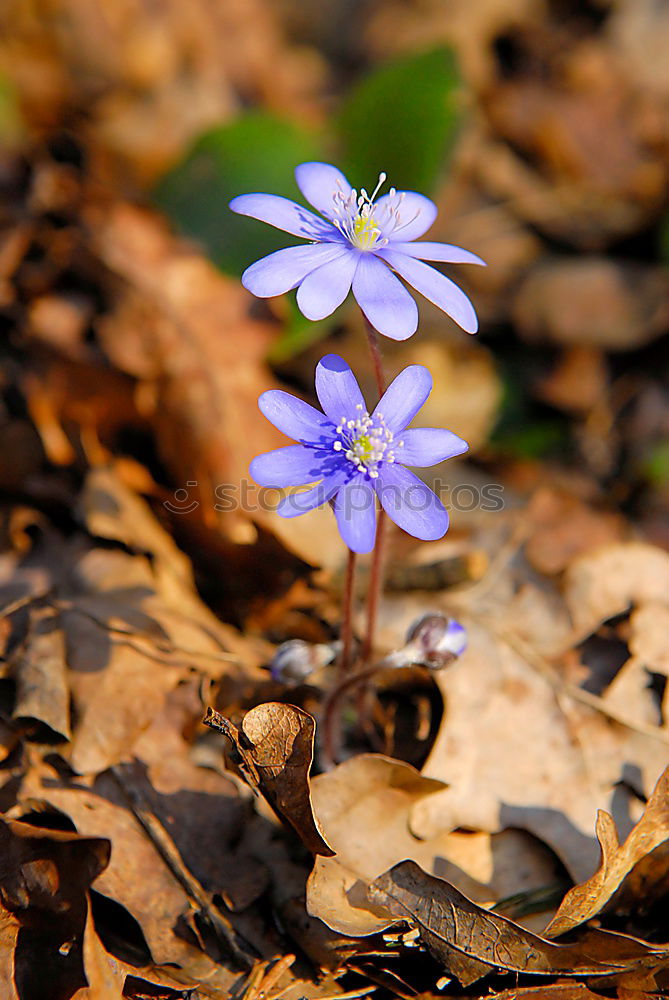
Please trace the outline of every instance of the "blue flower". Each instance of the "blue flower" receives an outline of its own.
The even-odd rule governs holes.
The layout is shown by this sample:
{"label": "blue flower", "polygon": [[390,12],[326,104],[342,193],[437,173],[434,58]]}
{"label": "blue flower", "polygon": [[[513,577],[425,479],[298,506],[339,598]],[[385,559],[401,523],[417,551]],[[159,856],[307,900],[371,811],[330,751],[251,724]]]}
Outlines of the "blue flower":
{"label": "blue flower", "polygon": [[282,390],[268,390],[259,399],[260,410],[278,429],[300,442],[257,456],[250,465],[251,476],[262,486],[280,488],[314,485],[305,491],[287,495],[278,506],[278,513],[286,518],[300,515],[334,498],[334,510],[340,533],[348,547],[355,552],[370,552],[375,542],[377,497],[390,518],[409,534],[426,541],[441,538],[448,530],[448,515],[437,495],[404,466],[427,467],[467,451],[467,443],[448,430],[434,428],[406,429],[432,391],[432,378],[427,368],[419,365],[408,366],[394,380],[370,415],[355,376],[343,358],[331,353],[317,364],[315,382],[317,395],[324,412]]}
{"label": "blue flower", "polygon": [[477,255],[454,246],[435,242],[412,242],[429,230],[438,212],[433,202],[417,192],[392,190],[377,199],[377,195],[387,176],[381,173],[376,190],[370,195],[363,189],[359,195],[339,169],[327,163],[311,162],[296,167],[296,181],[304,197],[320,212],[322,217],[288,199],[269,194],[245,194],[232,199],[231,210],[255,218],[310,241],[307,245],[282,249],[252,264],[242,275],[242,284],[257,297],[272,297],[298,287],[297,302],[304,315],[313,321],[327,317],[340,305],[351,291],[369,322],[379,332],[395,340],[405,340],[417,330],[418,310],[414,300],[396,274],[454,319],[466,332],[475,333],[479,326],[472,303],[454,282],[422,261],[485,264]]}

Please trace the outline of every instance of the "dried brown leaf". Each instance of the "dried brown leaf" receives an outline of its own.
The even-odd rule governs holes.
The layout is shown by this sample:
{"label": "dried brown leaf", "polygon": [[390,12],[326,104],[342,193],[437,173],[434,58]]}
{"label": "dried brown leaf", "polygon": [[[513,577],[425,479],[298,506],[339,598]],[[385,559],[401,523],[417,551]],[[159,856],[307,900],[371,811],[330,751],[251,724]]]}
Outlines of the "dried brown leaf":
{"label": "dried brown leaf", "polygon": [[602,962],[577,945],[557,945],[532,934],[508,919],[479,907],[446,881],[427,874],[414,861],[403,861],[374,881],[368,891],[371,901],[385,908],[398,920],[407,920],[419,929],[427,947],[465,987],[495,969],[543,975],[602,976],[620,971],[624,962]]}
{"label": "dried brown leaf", "polygon": [[651,671],[663,674],[669,677],[669,603],[654,602],[645,604],[632,612],[629,619],[630,635],[628,645],[632,654]]}
{"label": "dried brown leaf", "polygon": [[0,908],[0,988],[2,997],[8,1000],[20,1000],[14,977],[14,957],[19,929],[18,921],[9,914]]}
{"label": "dried brown leaf", "polygon": [[658,782],[641,818],[620,846],[614,822],[609,814],[603,811],[598,814],[596,831],[601,850],[601,865],[595,875],[585,882],[572,888],[564,898],[557,913],[544,932],[547,936],[556,937],[574,928],[607,908],[615,894],[626,889],[632,899],[648,901],[649,897],[661,898],[669,887],[669,766]]}
{"label": "dried brown leaf", "polygon": [[[601,1000],[601,994],[593,993],[586,985],[569,982],[563,982],[554,984],[532,987],[516,988],[498,993],[490,994],[489,1000]],[[642,1000],[639,996],[636,1000]]]}
{"label": "dried brown leaf", "polygon": [[669,592],[669,554],[658,547],[642,542],[633,541],[605,546],[576,560],[567,571],[565,583],[565,597],[578,636],[585,636],[593,632],[605,621],[627,611],[631,607],[656,602],[666,605]]}
{"label": "dried brown leaf", "polygon": [[[635,794],[647,797],[667,763],[667,730],[657,725],[660,707],[657,693],[639,671],[633,679],[638,697],[631,704],[609,704],[605,693],[596,696],[585,682],[591,672],[585,668],[573,680],[567,662],[582,633],[575,634],[558,581],[537,583],[519,550],[527,526],[524,516],[506,520],[519,528],[493,560],[493,568],[480,584],[457,593],[432,596],[432,606],[457,617],[469,630],[469,648],[449,669],[434,676],[446,706],[437,738],[423,769],[424,775],[445,781],[449,788],[414,805],[411,827],[415,834],[427,839],[455,827],[493,832],[509,826],[525,829],[541,839],[558,854],[576,882],[590,877],[598,866],[599,849],[592,832],[597,809],[610,810],[626,836],[634,820]],[[385,648],[396,648],[403,642],[403,630],[419,610],[406,595],[401,598],[386,597],[380,614]],[[640,546],[650,554],[650,566],[667,564],[667,554],[651,546]],[[588,576],[590,590],[596,600],[600,574]],[[573,566],[592,562],[598,553],[577,558]],[[500,526],[487,543],[498,551]],[[661,592],[666,581],[645,585]],[[602,580],[604,591],[620,581]],[[614,545],[609,550],[628,552],[626,545]],[[628,595],[615,608],[627,607]]]}
{"label": "dried brown leaf", "polygon": [[[95,891],[123,906],[139,925],[149,950],[146,959],[161,965],[166,963],[179,966],[194,978],[213,976],[218,968],[220,988],[229,987],[233,974],[223,966],[219,967],[192,942],[192,935],[185,930],[183,920],[192,910],[191,900],[134,814],[129,800],[110,772],[101,775],[89,787],[83,782],[64,783],[46,764],[41,769],[35,768],[24,778],[20,798],[27,808],[34,808],[35,801],[44,801],[71,818],[81,833],[93,836],[103,833],[111,840],[113,848],[109,866],[96,880]],[[226,810],[226,799],[222,794],[211,807],[212,822],[217,823]],[[218,791],[223,792],[230,784],[221,778]],[[225,850],[227,844],[223,838],[220,849]]]}
{"label": "dried brown leaf", "polygon": [[13,672],[18,690],[12,718],[34,725],[35,722],[44,726],[58,739],[65,740],[71,737],[69,696],[63,633],[57,616],[51,608],[31,610],[29,629],[25,641],[13,660]]}
{"label": "dried brown leaf", "polygon": [[322,837],[315,820],[311,800],[309,777],[313,756],[315,721],[308,713],[292,705],[268,702],[247,712],[239,729],[213,709],[208,708],[203,722],[224,733],[233,744],[242,773],[250,785],[264,796],[280,818],[292,826],[306,847],[316,855],[331,856],[334,852]]}
{"label": "dried brown leaf", "polygon": [[166,666],[130,647],[120,643],[110,643],[107,664],[102,672],[70,672],[70,684],[77,721],[69,755],[72,767],[79,773],[98,773],[129,755],[135,741],[159,711],[168,692],[176,686],[183,675],[177,668]]}
{"label": "dried brown leaf", "polygon": [[104,870],[109,862],[110,844],[108,839],[82,836],[76,833],[40,828],[26,823],[0,818],[0,898],[0,981],[8,998],[43,995],[44,984],[49,982],[50,996],[67,998],[86,983],[84,970],[85,932],[88,910],[87,894],[91,884]]}
{"label": "dried brown leaf", "polygon": [[543,574],[550,575],[562,572],[581,554],[610,542],[618,542],[626,530],[622,517],[609,511],[594,508],[568,492],[541,486],[532,496],[525,514],[533,527],[525,547],[525,553],[532,566]]}
{"label": "dried brown leaf", "polygon": [[423,773],[448,783],[446,789],[415,805],[411,822],[413,832],[427,839],[441,830],[458,827],[493,832],[510,826],[528,830],[551,847],[576,878],[588,877],[597,865],[597,846],[590,832],[597,808],[608,804],[607,790],[594,782],[580,743],[574,741],[572,720],[567,707],[545,676],[492,630],[468,622],[469,647],[453,666],[435,676],[448,708]]}
{"label": "dried brown leaf", "polygon": [[89,904],[89,910],[84,934],[83,947],[83,961],[87,985],[76,993],[72,1000],[123,1000],[126,971],[120,967],[119,963],[108,954],[96,932]]}
{"label": "dried brown leaf", "polygon": [[312,797],[315,813],[337,856],[330,858],[317,858],[307,884],[307,910],[334,930],[349,935],[369,935],[387,927],[390,919],[368,909],[364,895],[355,889],[357,884],[370,882],[400,860],[411,858],[426,869],[453,882],[470,896],[482,902],[489,902],[555,882],[557,865],[551,854],[528,834],[515,829],[493,834],[447,830],[428,841],[421,841],[410,833],[409,824],[411,809],[418,802],[444,789],[442,783],[424,777],[408,764],[378,755],[362,754],[342,763],[332,771],[318,776],[312,781]]}
{"label": "dried brown leaf", "polygon": [[[85,555],[76,569],[87,585],[84,594],[78,593],[73,611],[82,613],[104,627],[114,627],[151,641],[147,653],[160,651],[161,656],[174,662],[197,666],[203,672],[216,676],[231,669],[233,664],[255,666],[265,654],[260,643],[241,636],[235,628],[219,620],[197,595],[191,563],[153,514],[148,504],[123,482],[116,469],[105,467],[92,470],[89,474],[80,500],[90,532],[119,542],[138,554],[133,558],[120,551]],[[92,632],[79,617],[75,649],[81,645],[81,631]]]}

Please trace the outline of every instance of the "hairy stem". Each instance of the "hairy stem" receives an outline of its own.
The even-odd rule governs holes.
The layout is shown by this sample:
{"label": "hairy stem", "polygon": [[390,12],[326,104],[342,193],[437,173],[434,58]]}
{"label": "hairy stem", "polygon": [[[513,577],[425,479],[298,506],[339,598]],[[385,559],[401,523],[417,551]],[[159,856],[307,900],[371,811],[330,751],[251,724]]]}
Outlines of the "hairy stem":
{"label": "hairy stem", "polygon": [[322,762],[324,770],[329,770],[338,762],[339,752],[339,746],[337,735],[340,728],[337,724],[340,714],[340,704],[343,694],[364,683],[380,670],[378,664],[344,676],[339,684],[330,692],[324,704],[322,717],[323,731],[323,758]]}
{"label": "hairy stem", "polygon": [[365,633],[361,653],[361,659],[363,664],[369,661],[373,653],[379,603],[383,587],[385,563],[386,519],[385,511],[381,510],[378,517],[374,550],[373,550],[367,601],[367,616]]}
{"label": "hairy stem", "polygon": [[385,393],[386,385],[381,352],[379,344],[377,332],[363,313],[362,313],[368,340],[368,344],[373,363],[379,398]]}
{"label": "hairy stem", "polygon": [[[365,635],[361,652],[362,663],[367,663],[372,656],[374,645],[378,608],[383,587],[384,577],[386,529],[386,513],[381,509],[378,516],[375,544],[373,552],[367,603],[367,617]],[[362,313],[375,374],[379,398],[384,394],[386,385],[378,334],[363,312]]]}
{"label": "hairy stem", "polygon": [[342,615],[341,634],[342,649],[339,663],[340,675],[344,678],[351,668],[353,636],[353,614],[354,586],[356,563],[356,553],[349,549],[347,562],[344,586]]}

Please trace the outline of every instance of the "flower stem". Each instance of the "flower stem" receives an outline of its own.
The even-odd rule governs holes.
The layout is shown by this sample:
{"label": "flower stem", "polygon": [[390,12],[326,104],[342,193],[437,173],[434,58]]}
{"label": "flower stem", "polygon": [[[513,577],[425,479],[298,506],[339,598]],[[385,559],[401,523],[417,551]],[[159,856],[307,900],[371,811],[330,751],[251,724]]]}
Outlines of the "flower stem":
{"label": "flower stem", "polygon": [[329,770],[338,763],[339,756],[338,727],[337,723],[341,712],[340,703],[343,695],[354,688],[363,684],[380,670],[380,666],[377,664],[349,674],[341,680],[337,686],[329,693],[323,708],[323,730],[324,734],[322,752],[323,756],[322,760],[323,770]]}
{"label": "flower stem", "polygon": [[341,634],[342,649],[339,663],[340,675],[344,678],[351,668],[353,633],[353,614],[354,584],[356,564],[356,553],[349,549],[345,577],[343,600]]}
{"label": "flower stem", "polygon": [[377,332],[363,313],[362,313],[374,369],[379,397],[381,397],[385,391],[386,387],[381,351],[379,345]]}
{"label": "flower stem", "polygon": [[[365,635],[361,652],[362,664],[368,663],[373,652],[378,610],[384,579],[386,528],[386,514],[382,508],[378,516],[375,544],[373,552],[367,603],[367,618]],[[379,398],[384,394],[386,387],[382,358],[377,331],[368,320],[364,313],[362,313],[375,374]]]}
{"label": "flower stem", "polygon": [[384,581],[386,529],[386,517],[385,512],[381,510],[378,517],[374,550],[373,551],[367,602],[367,617],[365,634],[361,651],[361,659],[363,664],[368,663],[373,653],[379,603]]}

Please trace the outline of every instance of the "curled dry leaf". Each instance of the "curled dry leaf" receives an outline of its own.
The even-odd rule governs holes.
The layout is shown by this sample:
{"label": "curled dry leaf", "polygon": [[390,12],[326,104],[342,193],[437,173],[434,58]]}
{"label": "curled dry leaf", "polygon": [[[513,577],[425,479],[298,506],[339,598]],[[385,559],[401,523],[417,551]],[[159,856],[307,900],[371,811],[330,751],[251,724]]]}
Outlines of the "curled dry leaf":
{"label": "curled dry leaf", "polygon": [[[559,945],[532,934],[510,920],[479,907],[446,881],[427,874],[414,861],[403,861],[375,880],[368,891],[371,902],[383,907],[398,920],[405,920],[417,927],[428,949],[466,987],[489,972],[499,969],[520,973],[572,976],[604,976],[622,971],[623,961],[600,961],[578,945]],[[654,954],[653,948],[647,948],[647,952]]]}
{"label": "curled dry leaf", "polygon": [[598,817],[596,830],[601,849],[601,866],[594,876],[584,883],[574,886],[566,895],[553,919],[544,932],[548,936],[556,938],[605,910],[615,894],[619,903],[621,895],[626,894],[628,899],[648,902],[649,898],[662,898],[669,890],[669,766],[658,782],[641,818],[622,845],[619,843],[614,821],[608,813],[601,811]]}
{"label": "curled dry leaf", "polygon": [[331,856],[334,852],[322,837],[315,820],[311,801],[309,774],[313,758],[315,723],[313,717],[303,710],[292,705],[268,702],[247,712],[239,729],[213,709],[208,708],[204,720],[205,724],[224,733],[232,743],[237,756],[241,772],[251,787],[260,792],[280,818],[294,829],[306,847],[316,855]]}
{"label": "curled dry leaf", "polygon": [[488,902],[554,883],[558,875],[554,856],[528,834],[512,829],[496,834],[446,831],[425,842],[410,834],[409,821],[412,806],[445,788],[442,782],[426,778],[408,764],[379,755],[363,754],[344,762],[330,772],[316,776],[312,783],[312,801],[317,817],[337,857],[317,859],[307,885],[307,910],[334,930],[353,936],[369,935],[387,927],[393,920],[370,909],[359,885],[368,883],[399,861],[410,857],[432,873],[448,878],[481,902]]}

